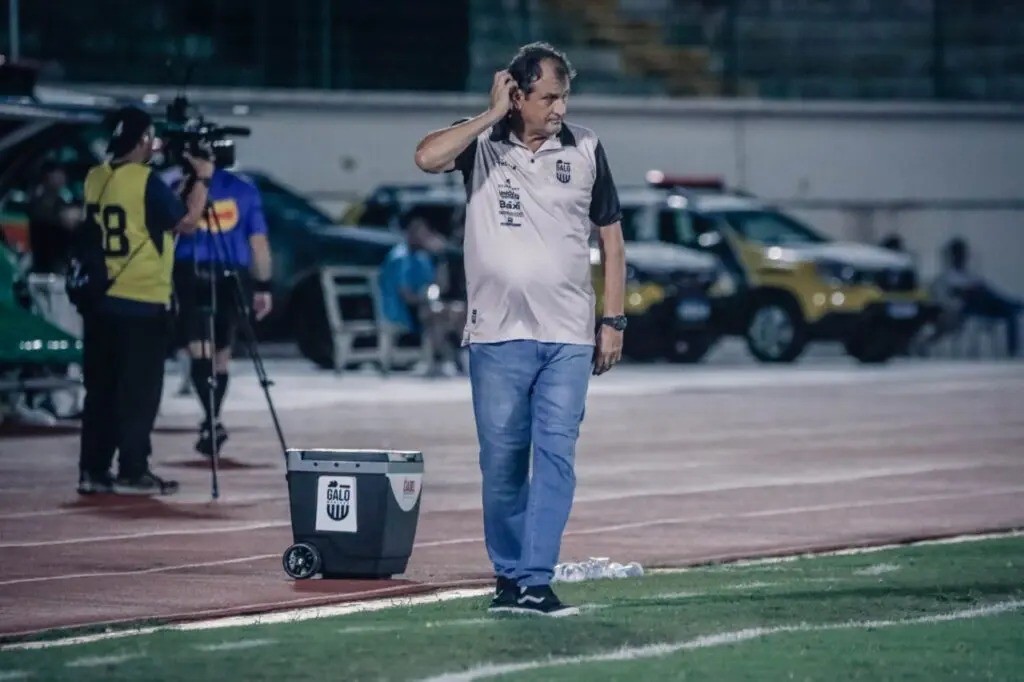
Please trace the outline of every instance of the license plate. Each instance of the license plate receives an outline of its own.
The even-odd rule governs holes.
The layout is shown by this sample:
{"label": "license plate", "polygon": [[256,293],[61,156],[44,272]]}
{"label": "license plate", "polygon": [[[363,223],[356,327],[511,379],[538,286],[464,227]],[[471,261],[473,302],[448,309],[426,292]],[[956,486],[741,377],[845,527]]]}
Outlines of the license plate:
{"label": "license plate", "polygon": [[918,313],[918,307],[917,303],[903,302],[893,303],[888,304],[888,314],[891,318],[898,319],[907,319],[915,317]]}
{"label": "license plate", "polygon": [[689,321],[695,321],[706,320],[711,315],[710,306],[706,301],[694,300],[688,300],[678,303],[676,311],[677,317],[682,320]]}

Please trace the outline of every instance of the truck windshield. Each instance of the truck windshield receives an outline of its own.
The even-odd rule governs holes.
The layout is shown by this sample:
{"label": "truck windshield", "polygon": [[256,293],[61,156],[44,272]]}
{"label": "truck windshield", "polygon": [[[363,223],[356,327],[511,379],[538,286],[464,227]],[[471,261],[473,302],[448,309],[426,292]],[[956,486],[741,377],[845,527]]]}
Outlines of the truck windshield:
{"label": "truck windshield", "polygon": [[722,211],[709,216],[724,221],[746,239],[766,245],[778,245],[820,243],[828,241],[825,237],[816,232],[809,227],[781,213],[770,211]]}

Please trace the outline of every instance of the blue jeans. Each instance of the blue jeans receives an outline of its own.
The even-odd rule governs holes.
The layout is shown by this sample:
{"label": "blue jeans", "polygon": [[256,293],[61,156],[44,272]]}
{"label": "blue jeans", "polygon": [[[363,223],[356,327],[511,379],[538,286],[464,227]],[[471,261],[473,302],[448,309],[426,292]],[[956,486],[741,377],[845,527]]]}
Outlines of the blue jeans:
{"label": "blue jeans", "polygon": [[[548,585],[559,556],[561,538],[571,510],[575,486],[574,457],[593,361],[593,346],[516,341],[492,344],[470,344],[470,374],[483,480],[483,511],[486,547],[496,575],[511,578],[524,586]],[[533,447],[533,475],[529,477],[531,443]]]}

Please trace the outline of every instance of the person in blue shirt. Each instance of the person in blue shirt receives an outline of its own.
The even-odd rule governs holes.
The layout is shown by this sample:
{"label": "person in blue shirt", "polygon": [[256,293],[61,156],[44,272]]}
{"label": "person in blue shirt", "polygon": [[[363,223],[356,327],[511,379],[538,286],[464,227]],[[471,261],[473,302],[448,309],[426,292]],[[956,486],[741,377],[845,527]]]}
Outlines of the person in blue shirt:
{"label": "person in blue shirt", "polygon": [[[252,290],[252,309],[258,321],[271,312],[271,257],[261,196],[256,186],[245,177],[217,166],[209,183],[209,208],[196,233],[178,240],[175,252],[174,284],[179,307],[179,323],[191,357],[190,375],[204,412],[195,449],[202,454],[212,457],[215,438],[218,451],[229,435],[218,417],[228,386],[230,360],[240,315],[249,313],[237,303],[235,277],[239,278],[244,288]],[[211,304],[211,278],[216,292],[213,324],[214,348],[211,354],[209,309]],[[214,389],[212,412],[209,397],[211,381]]]}
{"label": "person in blue shirt", "polygon": [[381,267],[379,277],[382,312],[388,324],[398,332],[418,334],[429,342],[433,351],[427,371],[428,376],[437,376],[441,372],[437,356],[444,362],[453,362],[458,368],[454,347],[450,340],[451,336],[461,332],[465,316],[464,305],[443,301],[441,295],[446,287],[446,269],[443,254],[447,246],[446,239],[433,229],[426,217],[413,210],[401,218],[406,240],[392,248]]}

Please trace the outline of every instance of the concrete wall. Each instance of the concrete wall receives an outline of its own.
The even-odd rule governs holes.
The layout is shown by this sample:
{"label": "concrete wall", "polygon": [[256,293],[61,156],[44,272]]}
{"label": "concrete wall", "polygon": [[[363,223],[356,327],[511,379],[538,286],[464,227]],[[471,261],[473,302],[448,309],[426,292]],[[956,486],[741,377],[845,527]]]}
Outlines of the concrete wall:
{"label": "concrete wall", "polygon": [[[1000,285],[1024,297],[1024,107],[930,104],[823,103],[603,98],[581,96],[569,102],[571,120],[596,130],[604,142],[618,184],[638,184],[651,167],[677,173],[715,174],[762,197],[793,205],[793,210],[836,237],[874,241],[891,232],[899,232],[919,256],[926,275],[934,271],[937,247],[953,234],[964,234],[976,247],[979,265]],[[220,122],[251,126],[253,137],[239,141],[239,159],[246,165],[262,167],[324,202],[355,197],[381,183],[433,181],[413,165],[414,144],[428,131],[481,111],[487,102],[483,96],[198,90],[191,94],[207,116]],[[96,86],[94,90],[139,97],[147,90]]]}

